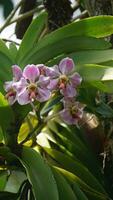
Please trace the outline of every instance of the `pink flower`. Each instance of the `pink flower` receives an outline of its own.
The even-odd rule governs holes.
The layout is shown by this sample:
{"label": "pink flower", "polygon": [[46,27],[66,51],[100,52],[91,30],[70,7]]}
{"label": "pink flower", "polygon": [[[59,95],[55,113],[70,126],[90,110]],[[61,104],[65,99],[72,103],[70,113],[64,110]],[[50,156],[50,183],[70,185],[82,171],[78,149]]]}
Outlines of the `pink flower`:
{"label": "pink flower", "polygon": [[48,100],[50,96],[50,92],[47,88],[48,85],[50,81],[49,82],[49,77],[45,77],[44,75],[40,75],[40,71],[36,65],[28,65],[24,68],[23,72],[23,76],[17,84],[15,84],[15,87],[18,92],[18,97],[17,99],[19,104],[24,105],[29,103],[34,100],[38,100],[39,102],[43,102]]}
{"label": "pink flower", "polygon": [[40,74],[41,75],[47,76],[46,75],[47,66],[46,66],[43,64],[39,64],[35,66],[37,66],[38,67]]}
{"label": "pink flower", "polygon": [[4,87],[4,88],[7,93],[5,96],[7,100],[8,100],[10,105],[14,104],[16,102],[17,98],[17,92],[14,86],[15,83],[19,81],[22,76],[22,71],[19,66],[15,65],[13,65],[12,68],[13,75],[13,79],[14,80],[5,82]]}
{"label": "pink flower", "polygon": [[52,90],[60,89],[61,94],[62,94],[67,97],[72,97],[76,96],[76,90],[77,86],[81,83],[82,79],[78,73],[76,72],[74,72],[74,64],[73,60],[67,57],[67,58],[62,59],[58,66],[57,64],[51,68],[47,68],[46,71],[46,75],[50,77],[51,79],[49,87]]}
{"label": "pink flower", "polygon": [[69,98],[67,99],[63,99],[64,108],[60,113],[60,115],[63,121],[70,125],[77,124],[78,124],[78,121],[82,118],[83,114],[83,109],[84,107],[78,102],[76,102],[74,98]]}

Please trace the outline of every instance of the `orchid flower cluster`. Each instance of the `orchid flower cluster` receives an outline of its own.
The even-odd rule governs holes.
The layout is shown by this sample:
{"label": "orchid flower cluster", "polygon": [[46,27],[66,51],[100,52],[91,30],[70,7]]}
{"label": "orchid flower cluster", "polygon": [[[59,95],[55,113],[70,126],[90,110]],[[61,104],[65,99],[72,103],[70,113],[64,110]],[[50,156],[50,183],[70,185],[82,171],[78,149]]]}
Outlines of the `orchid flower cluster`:
{"label": "orchid flower cluster", "polygon": [[79,102],[75,101],[77,94],[77,88],[81,83],[82,79],[80,75],[76,72],[74,70],[74,64],[73,60],[67,57],[60,61],[59,65],[56,65],[52,67],[48,67],[42,64],[36,65],[32,64],[25,67],[23,71],[22,71],[20,67],[16,65],[12,66],[13,78],[13,79],[14,80],[5,82],[4,87],[4,88],[6,92],[6,97],[9,102],[10,105],[13,105],[16,101],[21,105],[25,105],[35,101],[41,102],[45,102],[50,99],[52,94],[55,92],[59,91],[62,96],[62,101],[64,108],[63,110],[59,112],[60,115],[63,120],[64,121],[68,124],[77,124],[78,120],[82,118],[83,112],[83,107],[81,107]]}

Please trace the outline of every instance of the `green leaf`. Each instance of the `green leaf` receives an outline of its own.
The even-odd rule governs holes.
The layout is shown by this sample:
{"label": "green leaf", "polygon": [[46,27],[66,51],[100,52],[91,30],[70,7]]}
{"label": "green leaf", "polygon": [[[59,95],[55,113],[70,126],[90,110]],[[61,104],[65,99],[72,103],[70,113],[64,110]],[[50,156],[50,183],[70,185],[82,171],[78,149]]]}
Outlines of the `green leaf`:
{"label": "green leaf", "polygon": [[111,60],[104,62],[100,63],[100,64],[105,66],[109,66],[113,67],[113,60]]}
{"label": "green leaf", "polygon": [[72,58],[75,62],[76,65],[91,64],[95,63],[99,63],[111,60],[112,58],[113,60],[113,50],[111,49],[109,50],[93,50],[87,51],[75,52],[71,54],[68,54],[68,56]]}
{"label": "green leaf", "polygon": [[10,52],[4,41],[0,39],[0,52],[4,53],[9,59],[13,60],[11,56]]}
{"label": "green leaf", "polygon": [[41,115],[47,114],[50,110],[52,110],[53,107],[59,103],[62,97],[57,95],[53,96],[50,100],[50,101],[47,102],[41,111]]}
{"label": "green leaf", "polygon": [[98,191],[103,193],[105,192],[103,187],[102,186],[98,181],[91,173],[87,168],[80,163],[73,159],[67,155],[65,155],[65,154],[53,149],[45,148],[44,146],[44,150],[54,159],[65,169],[73,173],[85,182],[94,189]]}
{"label": "green leaf", "polygon": [[8,104],[8,103],[5,99],[3,95],[0,93],[0,126],[2,129],[4,137],[4,139],[6,142],[7,143],[9,137],[8,136],[6,133],[6,131],[10,125],[10,124],[14,119],[14,114],[12,109]]}
{"label": "green leaf", "polygon": [[[109,88],[108,83],[110,81],[104,81],[106,82],[102,81],[104,82],[98,81],[92,81],[94,82],[90,82],[90,85],[96,88],[101,91],[108,93],[112,93],[113,92],[113,88],[110,86]],[[111,80],[111,82],[112,82],[112,81]]]}
{"label": "green leaf", "polygon": [[42,32],[45,27],[46,22],[47,18],[47,14],[48,13],[44,12],[41,14],[35,19],[33,21],[26,32],[23,39],[21,44],[17,55],[17,60],[19,64],[20,62],[20,60],[26,55],[27,55],[30,50],[34,47],[36,43],[39,39]]}
{"label": "green leaf", "polygon": [[98,113],[104,118],[113,118],[113,109],[108,105],[102,102],[97,106],[96,111]]}
{"label": "green leaf", "polygon": [[[55,167],[56,171],[57,170],[64,175],[67,180],[69,181],[73,188],[74,186],[75,188],[75,183],[76,183],[78,184],[81,189],[82,187],[82,189],[85,193],[87,195],[88,199],[95,200],[105,200],[109,199],[108,195],[105,193],[103,193],[99,192],[88,185],[81,179],[72,173],[66,170],[61,168]],[[90,195],[90,199],[89,197]]]}
{"label": "green leaf", "polygon": [[[69,155],[70,152],[72,154],[69,156],[73,159],[77,160],[86,166],[97,179],[101,181],[103,180],[103,176],[102,176],[100,167],[99,166],[99,162],[98,164],[97,160],[91,150],[89,146],[88,148],[85,142],[85,145],[77,136],[77,135],[76,131],[72,130],[68,130],[64,125],[64,127],[60,124],[55,124],[53,123],[55,122],[52,121],[48,122],[49,131],[52,131],[55,137],[57,146],[61,148],[61,144],[63,147],[62,152],[63,150],[65,154]],[[92,159],[93,156],[93,161]],[[73,136],[74,134],[74,138]]]}
{"label": "green leaf", "polygon": [[3,132],[0,126],[0,144],[3,140]]}
{"label": "green leaf", "polygon": [[13,106],[13,110],[15,115],[18,116],[19,116],[19,120],[22,122],[29,112],[32,110],[31,105],[27,104],[28,105],[21,105],[16,102]]}
{"label": "green leaf", "polygon": [[62,27],[64,28],[60,28],[53,32],[43,38],[43,41],[40,41],[38,45],[39,45],[40,49],[41,48],[49,44],[52,44],[54,42],[58,42],[59,40],[73,36],[88,36],[100,38],[101,37],[105,37],[112,34],[113,32],[113,16],[95,16],[97,17],[92,17],[88,18],[75,22],[72,23],[65,26]]}
{"label": "green leaf", "polygon": [[[70,186],[62,175],[57,171],[53,168],[52,170],[57,184],[59,195],[59,200],[78,200],[76,199],[81,200],[77,198],[72,190]],[[82,200],[84,200],[83,198]]]}
{"label": "green leaf", "polygon": [[[95,161],[95,157],[93,161],[92,159],[92,155],[93,156],[90,152],[89,153],[90,149],[88,150],[87,148],[83,148],[83,146],[81,147],[76,144],[77,143],[72,142],[65,137],[62,136],[62,134],[58,133],[59,136],[63,142],[63,147],[64,145],[66,149],[71,153],[72,153],[72,157],[74,160],[74,158],[78,159],[78,161],[89,169],[94,176],[96,176],[97,179],[100,179],[100,176],[102,179],[101,172],[99,169],[99,167]],[[59,145],[58,142],[57,144]]]}
{"label": "green leaf", "polygon": [[[61,200],[64,199],[70,200],[70,198],[67,198],[70,193],[69,194],[67,193],[68,189],[67,187],[67,189],[66,188],[66,184],[69,188],[70,184],[72,188],[74,193],[75,193],[76,196],[78,200],[88,200],[84,193],[83,192],[79,187],[77,183],[76,184],[75,180],[73,184],[68,181],[68,184],[66,181],[64,178],[64,177],[61,176],[61,171],[60,174],[58,168],[54,167],[55,168],[52,168],[54,173],[55,179],[58,185],[60,184],[61,186],[58,187],[58,191],[62,192],[61,193],[61,195],[65,195],[67,197],[63,198],[62,196]],[[63,188],[64,185],[65,188]],[[65,190],[65,189],[67,190],[65,191]],[[66,194],[63,194],[64,193]]]}
{"label": "green leaf", "polygon": [[109,50],[97,50],[83,51],[71,53],[72,54],[61,55],[47,62],[46,65],[51,66],[52,66],[59,63],[61,59],[62,59],[68,56],[69,57],[73,59],[77,68],[80,66],[82,66],[86,64],[97,64],[95,63],[99,64],[98,63],[101,65],[100,63],[109,61],[109,60],[113,59],[113,50],[111,49]]}
{"label": "green leaf", "polygon": [[4,199],[11,200],[17,200],[17,194],[12,193],[8,192],[0,192],[0,200],[6,200]]}
{"label": "green leaf", "polygon": [[15,170],[11,171],[11,173],[7,181],[7,183],[4,189],[4,191],[10,192],[13,193],[17,193],[22,183],[26,178],[25,174],[23,172],[19,171],[13,171]]}
{"label": "green leaf", "polygon": [[62,135],[73,142],[79,146],[81,147],[79,148],[85,148],[85,146],[79,137],[78,134],[80,134],[80,131],[79,133],[75,131],[77,130],[70,130],[72,129],[65,124],[61,124],[55,123],[56,122],[52,120],[48,122],[48,126],[50,130],[52,130],[54,133],[55,134],[61,133]]}
{"label": "green leaf", "polygon": [[22,155],[22,159],[21,161],[25,168],[26,169],[29,180],[31,183],[33,187],[33,190],[36,200],[44,200],[44,199],[48,200],[52,199],[56,200],[60,199],[58,197],[58,193],[55,181],[52,173],[50,169],[47,164],[46,164],[42,158],[39,153],[34,150],[30,148],[24,147],[23,150]]}
{"label": "green leaf", "polygon": [[5,187],[7,181],[8,173],[5,171],[1,171],[0,174],[0,191],[3,191]]}
{"label": "green leaf", "polygon": [[77,71],[79,72],[82,77],[84,82],[83,83],[81,86],[82,87],[86,87],[86,89],[88,85],[86,84],[89,83],[94,87],[98,88],[98,89],[103,91],[104,92],[112,93],[113,91],[112,82],[113,84],[113,67],[105,66],[94,64],[88,64],[78,67]]}
{"label": "green leaf", "polygon": [[95,81],[106,81],[113,80],[113,68],[111,67],[99,65],[93,64],[87,64],[89,65],[84,65],[81,67],[79,67],[77,71],[78,71],[83,78],[84,81],[92,82]]}
{"label": "green leaf", "polygon": [[[44,63],[51,59],[52,59],[56,56],[60,55],[61,54],[66,54],[77,51],[84,50],[91,50],[108,49],[111,45],[111,44],[107,42],[102,39],[98,39],[90,37],[83,37],[77,36],[79,37],[70,37],[59,40],[57,42],[53,41],[50,45],[48,40],[48,45],[45,46],[41,48],[40,47],[41,42],[40,44],[35,47],[33,47],[31,52],[23,58],[22,63],[26,64],[29,63]],[[42,41],[43,43],[43,40]]]}
{"label": "green leaf", "polygon": [[6,130],[8,126],[10,123],[14,118],[13,112],[11,108],[8,104],[3,95],[0,93],[0,125],[4,131],[5,130]]}
{"label": "green leaf", "polygon": [[11,65],[15,64],[14,63],[13,57],[11,56],[10,52],[5,44],[1,39],[0,41],[0,91],[4,92],[2,91],[4,91],[3,86],[4,82],[10,79],[11,77],[11,72],[10,68],[11,70]]}
{"label": "green leaf", "polygon": [[3,86],[5,81],[11,80],[11,76],[12,78],[11,73],[11,66],[15,63],[11,62],[13,61],[9,59],[4,53],[0,52],[0,91],[3,92],[4,92],[4,90]]}
{"label": "green leaf", "polygon": [[18,51],[18,50],[14,42],[11,42],[9,45],[9,51],[11,55],[11,56],[15,62],[16,64],[16,58]]}
{"label": "green leaf", "polygon": [[80,188],[76,182],[74,182],[73,185],[73,191],[74,191],[76,195],[79,200],[88,200],[88,199],[84,193]]}
{"label": "green leaf", "polygon": [[0,107],[4,106],[8,106],[8,102],[5,98],[3,94],[0,92]]}
{"label": "green leaf", "polygon": [[15,159],[17,162],[17,158],[15,154],[11,153],[11,151],[8,147],[4,146],[1,146],[0,149],[0,156],[4,156],[2,157],[6,159],[5,160],[9,163],[12,163],[12,160],[14,163]]}

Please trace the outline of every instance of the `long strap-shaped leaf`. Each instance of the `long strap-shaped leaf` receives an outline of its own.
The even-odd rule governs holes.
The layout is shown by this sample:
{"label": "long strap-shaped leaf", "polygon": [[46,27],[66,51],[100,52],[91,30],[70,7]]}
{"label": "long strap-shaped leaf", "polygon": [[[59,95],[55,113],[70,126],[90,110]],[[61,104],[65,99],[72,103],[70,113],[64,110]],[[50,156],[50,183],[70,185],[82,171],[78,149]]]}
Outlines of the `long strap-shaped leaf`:
{"label": "long strap-shaped leaf", "polygon": [[88,18],[75,22],[72,23],[63,27],[64,28],[60,28],[48,35],[38,44],[41,47],[39,48],[46,46],[48,44],[52,44],[52,43],[61,39],[66,38],[72,36],[90,36],[99,38],[104,37],[105,37],[112,34],[113,32],[113,16],[95,16],[97,17],[92,17]]}
{"label": "long strap-shaped leaf", "polygon": [[29,27],[26,33],[25,34],[19,49],[17,56],[17,60],[19,60],[27,54],[31,48],[33,48],[34,45],[39,38],[45,26],[47,18],[47,14],[48,13],[44,12],[41,14],[35,19],[33,21]]}
{"label": "long strap-shaped leaf", "polygon": [[99,192],[88,185],[81,179],[72,173],[71,173],[68,171],[61,168],[55,167],[55,169],[62,173],[64,176],[69,182],[72,186],[74,191],[76,191],[77,188],[76,187],[78,184],[81,189],[82,187],[82,189],[85,193],[87,195],[88,199],[95,200],[108,200],[108,199],[110,200],[107,193],[106,194]]}
{"label": "long strap-shaped leaf", "polygon": [[13,59],[9,50],[4,41],[0,39],[0,52],[4,53],[9,59],[13,60]]}
{"label": "long strap-shaped leaf", "polygon": [[[91,37],[81,36],[74,36],[70,37],[64,38],[57,40],[59,41],[53,41],[52,44],[48,44],[45,46],[41,48],[40,49],[40,45],[36,44],[38,45],[34,47],[32,47],[32,51],[30,50],[28,54],[21,58],[23,59],[19,62],[23,64],[23,65],[29,63],[36,63],[34,64],[40,63],[44,63],[52,59],[56,56],[60,55],[61,54],[67,54],[79,51],[90,50],[102,50],[110,48],[111,44],[109,42],[102,40],[104,39],[99,39]],[[44,41],[42,40],[41,40],[42,42]]]}
{"label": "long strap-shaped leaf", "polygon": [[[70,186],[62,175],[53,168],[52,170],[54,174],[58,189],[59,193],[59,200],[81,200],[77,198],[74,193]],[[83,198],[82,200],[84,200]]]}
{"label": "long strap-shaped leaf", "polygon": [[[65,198],[70,196],[67,196],[71,193],[70,192],[68,188],[69,186],[70,188],[70,184],[66,182],[68,181],[66,180],[65,179],[59,172],[60,171],[59,168],[57,168],[53,167],[53,171],[55,176],[55,179],[57,183],[59,191],[61,192],[61,196],[62,196],[61,200],[63,199],[67,200],[71,200],[71,198]],[[72,184],[71,187],[73,188],[73,192],[74,192],[78,200],[88,200],[84,193],[82,191],[79,187],[77,183],[75,181],[73,185],[75,187],[72,187]],[[65,197],[64,199],[62,195],[63,195],[63,193]],[[67,191],[69,192],[67,195]],[[65,190],[66,188],[66,192]],[[72,182],[73,184],[73,181]]]}
{"label": "long strap-shaped leaf", "polygon": [[98,191],[99,192],[105,193],[105,191],[103,187],[99,182],[91,173],[85,166],[78,162],[66,155],[56,150],[47,148],[44,148],[45,151],[54,159],[59,163],[57,164],[61,164],[62,168],[63,168],[73,173],[85,182],[94,189]]}
{"label": "long strap-shaped leaf", "polygon": [[34,150],[30,148],[25,147],[23,148],[22,157],[22,163],[24,166],[27,172],[28,177],[30,182],[31,182],[33,189],[33,190],[36,200],[57,200],[59,199],[58,194],[57,188],[54,177],[51,170],[40,155],[39,153]]}

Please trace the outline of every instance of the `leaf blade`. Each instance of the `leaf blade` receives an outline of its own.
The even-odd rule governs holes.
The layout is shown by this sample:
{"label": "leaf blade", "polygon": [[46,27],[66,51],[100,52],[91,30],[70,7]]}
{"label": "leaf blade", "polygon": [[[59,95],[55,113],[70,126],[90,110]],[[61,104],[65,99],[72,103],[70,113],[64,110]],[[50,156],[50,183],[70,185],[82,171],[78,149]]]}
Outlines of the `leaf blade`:
{"label": "leaf blade", "polygon": [[[39,153],[30,148],[24,147],[23,150],[22,155],[22,159],[21,161],[25,167],[27,171],[29,178],[30,181],[33,187],[33,189],[36,200],[40,199],[41,200],[45,199],[49,200],[51,199],[58,200],[58,193],[54,178],[50,169],[47,165],[43,160]],[[46,189],[45,187],[46,184]],[[33,164],[33,168],[32,166]]]}

